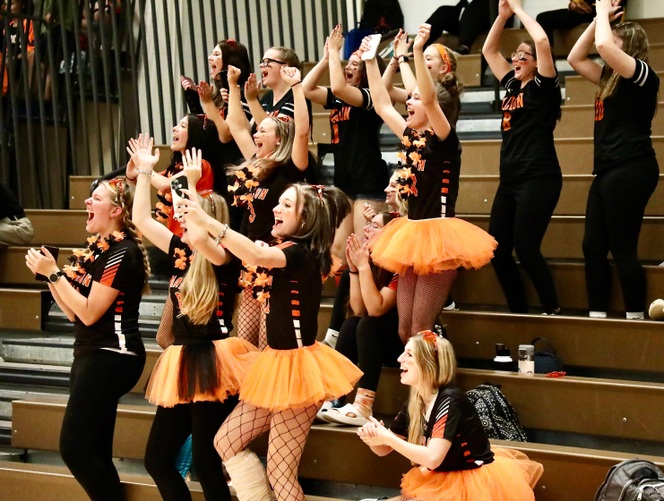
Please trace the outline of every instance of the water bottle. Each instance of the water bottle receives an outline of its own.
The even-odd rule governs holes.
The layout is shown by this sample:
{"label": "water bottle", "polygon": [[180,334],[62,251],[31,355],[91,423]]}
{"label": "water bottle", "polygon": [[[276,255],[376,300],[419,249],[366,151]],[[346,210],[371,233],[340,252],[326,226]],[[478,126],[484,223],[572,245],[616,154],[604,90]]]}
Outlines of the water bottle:
{"label": "water bottle", "polygon": [[501,343],[496,343],[496,355],[494,359],[495,366],[497,370],[501,370],[514,371],[514,365],[513,360],[510,353],[510,349],[506,347]]}
{"label": "water bottle", "polygon": [[528,344],[520,344],[518,351],[518,372],[522,374],[529,375],[533,375],[535,372],[535,363],[534,358],[535,350],[534,345]]}

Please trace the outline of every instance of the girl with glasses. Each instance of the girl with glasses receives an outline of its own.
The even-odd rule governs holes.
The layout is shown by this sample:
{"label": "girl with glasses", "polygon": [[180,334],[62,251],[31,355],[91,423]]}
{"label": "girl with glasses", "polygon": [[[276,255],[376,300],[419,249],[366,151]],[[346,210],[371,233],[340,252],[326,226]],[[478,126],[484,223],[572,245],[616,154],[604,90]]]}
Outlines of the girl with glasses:
{"label": "girl with glasses", "polygon": [[[499,243],[492,263],[511,312],[528,314],[529,306],[513,254],[515,250],[522,266],[534,285],[545,314],[557,314],[560,309],[555,286],[550,269],[540,249],[543,238],[559,198],[562,185],[562,175],[554,145],[553,132],[561,112],[561,92],[548,38],[539,24],[525,12],[519,0],[500,0],[497,17],[484,44],[483,53],[494,75],[507,90],[501,104],[503,116],[501,125],[502,139],[500,158],[500,180],[491,211],[489,232]],[[505,24],[513,15],[517,16],[534,41],[523,41],[512,54],[511,65],[500,52],[501,37]]]}

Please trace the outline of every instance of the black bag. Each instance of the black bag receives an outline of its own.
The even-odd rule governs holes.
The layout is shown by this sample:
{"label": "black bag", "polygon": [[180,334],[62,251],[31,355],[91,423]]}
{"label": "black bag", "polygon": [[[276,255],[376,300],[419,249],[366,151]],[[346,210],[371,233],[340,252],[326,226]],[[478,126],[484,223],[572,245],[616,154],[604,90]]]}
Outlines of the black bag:
{"label": "black bag", "polygon": [[603,483],[595,495],[595,501],[634,501],[638,500],[647,501],[664,501],[664,472],[650,461],[638,459],[629,459],[611,467]]}
{"label": "black bag", "polygon": [[499,386],[489,383],[479,384],[476,388],[467,391],[466,394],[475,407],[484,428],[489,438],[524,442],[527,441],[527,437],[516,412],[505,396],[501,391]]}
{"label": "black bag", "polygon": [[[562,371],[564,370],[562,362],[556,353],[550,341],[543,337],[537,337],[530,343],[535,346],[535,352],[534,356],[535,362],[535,373],[543,374],[547,374],[551,372]],[[538,349],[537,343],[540,342],[540,349]]]}

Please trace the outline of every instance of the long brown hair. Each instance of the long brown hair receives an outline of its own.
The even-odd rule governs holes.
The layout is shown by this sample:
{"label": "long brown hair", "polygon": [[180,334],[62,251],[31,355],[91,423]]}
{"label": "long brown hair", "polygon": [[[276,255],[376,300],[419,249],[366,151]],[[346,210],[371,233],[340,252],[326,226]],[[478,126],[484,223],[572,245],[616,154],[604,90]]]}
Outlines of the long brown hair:
{"label": "long brown hair", "polygon": [[[612,28],[612,33],[623,41],[622,51],[633,58],[642,60],[648,64],[649,45],[647,35],[645,31],[639,24],[632,22],[626,22],[617,25]],[[600,101],[613,94],[621,77],[618,73],[609,66],[605,65],[602,70],[602,72],[596,96]]]}

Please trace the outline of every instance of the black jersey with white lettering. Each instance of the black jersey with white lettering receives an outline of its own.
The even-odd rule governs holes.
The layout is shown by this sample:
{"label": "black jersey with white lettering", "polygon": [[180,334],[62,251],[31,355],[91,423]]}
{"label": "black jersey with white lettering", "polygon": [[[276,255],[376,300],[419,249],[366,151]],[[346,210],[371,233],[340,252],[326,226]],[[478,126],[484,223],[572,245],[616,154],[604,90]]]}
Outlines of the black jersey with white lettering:
{"label": "black jersey with white lettering", "polygon": [[501,107],[503,115],[501,124],[502,138],[500,165],[500,176],[503,181],[523,180],[528,178],[560,174],[560,168],[554,144],[553,132],[560,114],[561,104],[561,91],[557,77],[545,77],[537,73],[533,79],[521,88],[521,81],[514,78],[513,69],[501,81],[507,92],[501,103]]}
{"label": "black jersey with white lettering", "polygon": [[[636,69],[632,78],[620,78],[614,92],[603,100],[595,99],[594,153],[594,174],[601,173],[629,161],[654,157],[655,153],[651,142],[651,126],[657,105],[657,95],[659,87],[659,77],[645,61],[636,60]],[[611,71],[606,66],[602,71]]]}

